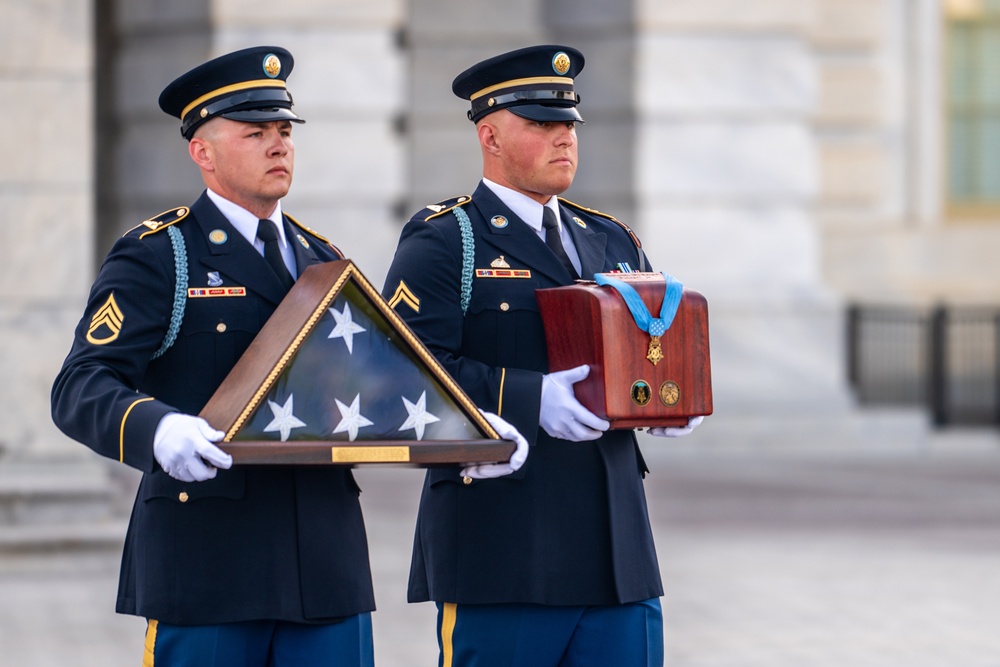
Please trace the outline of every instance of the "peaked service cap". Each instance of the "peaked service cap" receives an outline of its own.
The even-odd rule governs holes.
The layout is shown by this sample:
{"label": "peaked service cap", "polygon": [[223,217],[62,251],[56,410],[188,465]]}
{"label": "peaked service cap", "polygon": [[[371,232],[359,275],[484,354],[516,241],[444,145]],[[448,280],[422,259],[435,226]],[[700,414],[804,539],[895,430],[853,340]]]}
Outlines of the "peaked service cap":
{"label": "peaked service cap", "polygon": [[181,133],[189,141],[197,127],[213,117],[219,116],[241,122],[269,122],[279,120],[305,122],[292,111],[292,97],[286,86],[286,80],[294,65],[294,59],[286,49],[273,46],[259,46],[236,51],[213,59],[187,72],[170,83],[159,95],[159,106],[165,112],[181,120]]}
{"label": "peaked service cap", "polygon": [[472,106],[467,115],[473,123],[496,110],[507,109],[524,118],[543,122],[584,121],[575,107],[581,99],[574,89],[574,78],[584,67],[584,57],[579,51],[571,47],[555,45],[539,45],[524,48],[495,56],[474,65],[457,76],[453,81],[452,90],[460,98],[470,100]]}

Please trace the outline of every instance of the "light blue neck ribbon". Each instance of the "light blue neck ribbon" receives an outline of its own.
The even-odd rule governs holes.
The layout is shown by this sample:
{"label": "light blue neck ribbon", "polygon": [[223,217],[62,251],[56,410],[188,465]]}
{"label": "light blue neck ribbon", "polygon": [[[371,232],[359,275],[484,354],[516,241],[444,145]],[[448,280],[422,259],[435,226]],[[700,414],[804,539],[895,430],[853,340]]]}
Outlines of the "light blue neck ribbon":
{"label": "light blue neck ribbon", "polygon": [[683,285],[678,280],[671,276],[661,272],[666,281],[666,290],[659,317],[654,319],[640,296],[633,287],[624,281],[610,277],[606,274],[595,273],[594,278],[598,285],[612,287],[622,296],[639,329],[653,336],[662,336],[671,326],[682,297]]}

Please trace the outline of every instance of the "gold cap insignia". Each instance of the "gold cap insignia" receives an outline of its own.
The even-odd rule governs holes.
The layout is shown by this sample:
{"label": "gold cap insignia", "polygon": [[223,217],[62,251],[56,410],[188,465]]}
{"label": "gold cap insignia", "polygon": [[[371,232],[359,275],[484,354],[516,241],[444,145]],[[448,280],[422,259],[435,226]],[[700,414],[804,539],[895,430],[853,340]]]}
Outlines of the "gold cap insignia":
{"label": "gold cap insignia", "polygon": [[211,231],[209,235],[209,239],[213,244],[220,245],[226,242],[228,238],[228,234],[223,230],[220,229],[216,229]]}
{"label": "gold cap insignia", "polygon": [[499,215],[492,217],[490,223],[495,227],[499,229],[505,228],[508,224],[508,221],[506,217]]}
{"label": "gold cap insignia", "polygon": [[574,216],[572,219],[578,226],[586,230],[587,226],[587,225],[585,221],[584,221],[580,218]]}
{"label": "gold cap insignia", "polygon": [[281,63],[279,58],[273,54],[268,54],[262,63],[264,72],[268,77],[273,78],[277,77],[280,73],[281,69]]}
{"label": "gold cap insignia", "polygon": [[493,268],[510,268],[510,266],[505,260],[503,255],[502,255],[491,262],[490,266]]}
{"label": "gold cap insignia", "polygon": [[571,66],[571,61],[568,55],[564,52],[560,51],[553,56],[552,63],[553,70],[559,75],[563,75],[567,73]]}
{"label": "gold cap insignia", "polygon": [[104,345],[112,342],[118,338],[123,324],[124,316],[117,304],[112,291],[108,299],[93,316],[86,337],[87,341],[95,345]]}

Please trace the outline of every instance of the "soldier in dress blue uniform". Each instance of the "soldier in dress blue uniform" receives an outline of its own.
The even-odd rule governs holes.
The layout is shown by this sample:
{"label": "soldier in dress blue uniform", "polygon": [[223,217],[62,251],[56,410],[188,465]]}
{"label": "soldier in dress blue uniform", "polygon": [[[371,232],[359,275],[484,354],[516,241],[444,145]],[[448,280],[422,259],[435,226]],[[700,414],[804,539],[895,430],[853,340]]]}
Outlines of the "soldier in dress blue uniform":
{"label": "soldier in dress blue uniform", "polygon": [[[429,470],[420,502],[409,587],[409,600],[437,602],[440,666],[490,666],[660,665],[663,659],[660,577],[641,479],[647,470],[633,431],[608,431],[609,423],[586,410],[573,396],[573,384],[588,376],[587,366],[550,373],[535,290],[571,284],[576,277],[617,270],[649,270],[639,241],[629,227],[612,217],[557,197],[571,185],[577,166],[577,123],[582,123],[573,81],[585,65],[581,52],[565,46],[542,45],[506,53],[476,64],[453,80],[453,93],[471,102],[468,118],[475,123],[483,158],[483,179],[473,194],[443,201],[419,212],[405,225],[385,283],[385,296],[481,409],[494,410],[528,438],[531,453],[521,470],[499,479],[474,480],[447,469]],[[686,435],[701,419],[696,417],[687,427],[650,430],[660,436]]]}
{"label": "soldier in dress blue uniform", "polygon": [[336,247],[283,212],[281,204],[293,177],[292,124],[304,122],[294,113],[286,82],[294,61],[286,49],[267,46],[244,49],[209,61],[170,83],[159,97],[161,109],[181,120],[181,132],[208,188],[195,202],[152,217],[125,234],[114,246],[100,270],[72,346],[52,390],[52,417],[63,432],[100,453],[143,471],[125,542],[116,611],[148,618],[145,664],[216,666],[373,665],[371,618],[374,599],[358,488],[348,467],[231,467],[231,458],[215,445],[224,435],[196,416],[286,294],[295,278],[311,264],[343,258]]}

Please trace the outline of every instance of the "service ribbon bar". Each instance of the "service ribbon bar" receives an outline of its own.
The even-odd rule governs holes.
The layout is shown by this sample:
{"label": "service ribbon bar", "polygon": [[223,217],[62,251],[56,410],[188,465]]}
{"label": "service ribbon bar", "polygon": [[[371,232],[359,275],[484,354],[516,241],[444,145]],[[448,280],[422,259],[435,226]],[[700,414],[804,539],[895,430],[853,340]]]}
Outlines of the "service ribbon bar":
{"label": "service ribbon bar", "polygon": [[188,288],[188,298],[226,297],[241,297],[246,296],[246,287],[221,287],[219,288]]}

